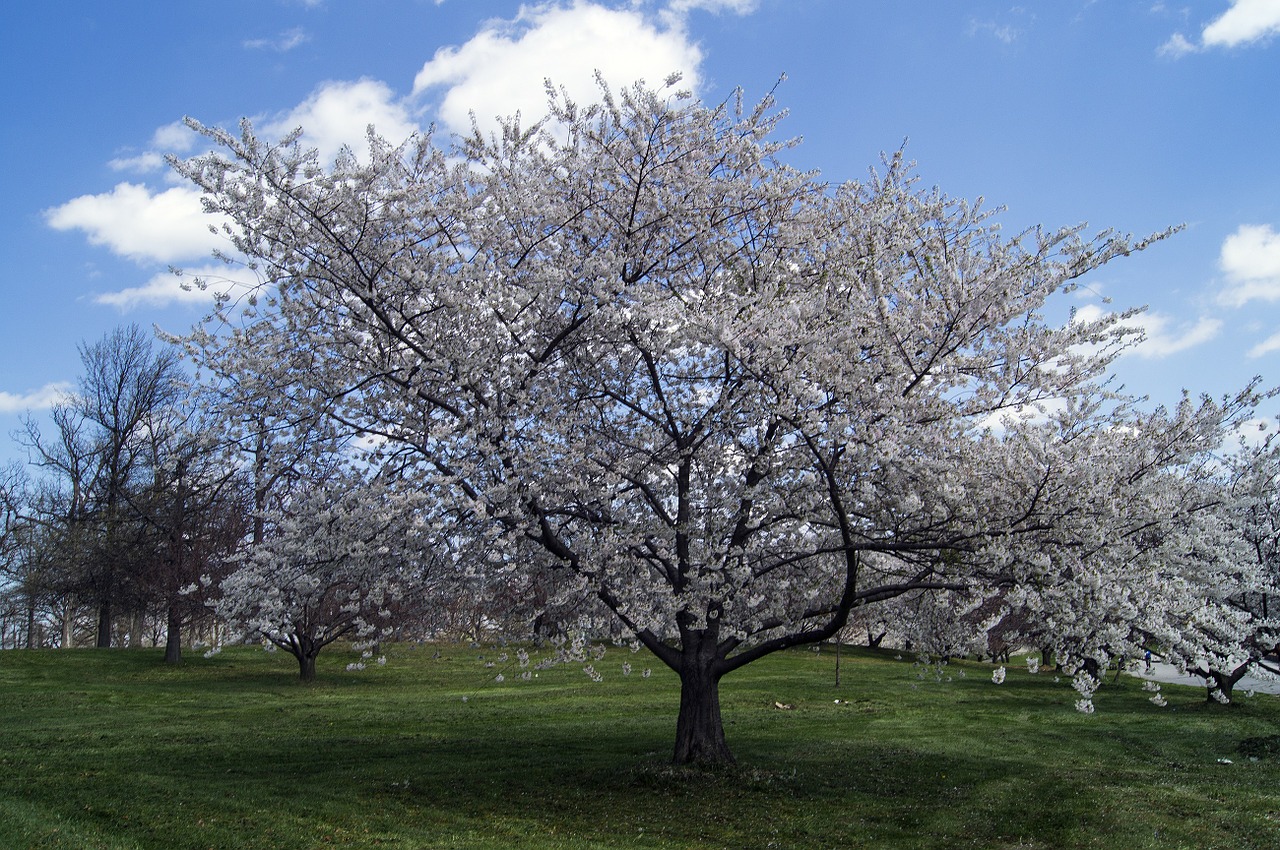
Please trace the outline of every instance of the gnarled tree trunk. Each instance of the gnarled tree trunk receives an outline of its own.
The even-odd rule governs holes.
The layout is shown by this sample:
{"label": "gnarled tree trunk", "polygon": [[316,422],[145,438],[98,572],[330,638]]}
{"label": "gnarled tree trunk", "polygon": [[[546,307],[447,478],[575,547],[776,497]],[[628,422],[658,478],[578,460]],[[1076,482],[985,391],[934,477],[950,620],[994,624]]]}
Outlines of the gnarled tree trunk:
{"label": "gnarled tree trunk", "polygon": [[1220,692],[1228,704],[1233,700],[1233,693],[1235,685],[1243,678],[1248,671],[1250,665],[1244,664],[1230,671],[1211,670],[1203,677],[1207,679],[1207,691],[1206,700],[1211,702],[1217,701],[1214,695],[1215,690]]}
{"label": "gnarled tree trunk", "polygon": [[735,760],[726,743],[721,713],[718,686],[723,673],[722,660],[716,651],[715,640],[704,633],[692,639],[688,633],[678,672],[681,680],[681,693],[673,761],[677,764],[732,764]]}

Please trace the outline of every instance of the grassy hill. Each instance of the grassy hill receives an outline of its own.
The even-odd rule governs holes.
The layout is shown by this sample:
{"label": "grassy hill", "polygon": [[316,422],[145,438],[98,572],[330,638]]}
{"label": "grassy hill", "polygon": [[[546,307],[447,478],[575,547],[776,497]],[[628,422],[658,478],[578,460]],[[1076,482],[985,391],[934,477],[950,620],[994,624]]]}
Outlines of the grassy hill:
{"label": "grassy hill", "polygon": [[938,672],[890,652],[846,651],[837,689],[831,649],[794,651],[754,664],[721,683],[727,733],[740,765],[711,773],[669,768],[679,683],[648,656],[614,648],[595,666],[606,678],[594,683],[576,666],[543,670],[529,682],[494,648],[392,646],[386,666],[348,673],[349,656],[334,650],[321,656],[317,683],[300,685],[291,657],[244,648],[166,668],[158,650],[0,652],[0,848],[398,848],[812,848],[816,847],[1280,848],[1280,697],[1259,695],[1228,706],[1205,703],[1203,690],[1165,686],[1168,707],[1156,707],[1135,680],[1108,681],[1095,697],[1096,714],[1080,715],[1068,678],[1011,667],[1004,685],[992,684],[989,664],[955,663]]}

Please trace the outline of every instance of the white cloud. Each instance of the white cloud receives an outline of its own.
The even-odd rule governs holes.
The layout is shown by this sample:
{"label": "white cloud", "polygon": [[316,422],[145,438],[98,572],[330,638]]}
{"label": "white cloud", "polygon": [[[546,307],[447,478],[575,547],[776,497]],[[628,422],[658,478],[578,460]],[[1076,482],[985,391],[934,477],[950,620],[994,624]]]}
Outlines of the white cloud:
{"label": "white cloud", "polygon": [[[156,274],[139,286],[99,295],[94,298],[95,303],[116,307],[122,312],[145,306],[164,306],[177,303],[211,306],[216,293],[244,290],[257,285],[258,281],[250,271],[221,264],[183,269],[181,274],[169,271]],[[198,280],[208,285],[203,289],[196,285]]]}
{"label": "white cloud", "polygon": [[1035,14],[1029,7],[1015,5],[1000,16],[1001,20],[980,20],[976,18],[969,18],[968,33],[969,37],[988,36],[1007,46],[1012,45],[1019,41],[1026,29],[1035,24]]}
{"label": "white cloud", "polygon": [[154,131],[150,147],[164,153],[180,154],[190,152],[201,138],[199,134],[182,121],[176,121],[161,127]]}
{"label": "white cloud", "polygon": [[739,15],[746,15],[755,11],[758,6],[758,0],[671,0],[661,12],[662,19],[670,26],[681,27],[691,12],[696,10],[709,12],[717,15],[726,12]]}
{"label": "white cloud", "polygon": [[1160,359],[1194,347],[1211,340],[1216,337],[1222,326],[1221,320],[1204,317],[1191,324],[1176,325],[1173,320],[1160,314],[1148,313],[1137,318],[1137,324],[1145,331],[1145,339],[1135,348],[1135,354],[1146,359]]}
{"label": "white cloud", "polygon": [[[482,125],[492,129],[496,116],[520,112],[532,121],[546,112],[545,78],[569,89],[579,99],[596,97],[594,74],[598,69],[612,86],[621,87],[642,79],[654,85],[681,71],[685,88],[696,89],[701,52],[687,37],[683,21],[693,11],[746,14],[754,10],[759,0],[670,0],[654,15],[645,13],[641,1],[624,8],[609,8],[587,0],[523,6],[514,21],[491,20],[465,45],[439,50],[415,77],[411,98],[403,99],[381,80],[323,82],[305,101],[287,112],[257,122],[263,136],[282,136],[301,126],[305,143],[317,148],[323,161],[331,161],[345,145],[359,155],[365,151],[367,126],[394,143],[419,130],[409,104],[434,103],[441,124],[463,134],[470,129],[470,112],[474,111]],[[228,247],[224,238],[209,231],[219,221],[203,212],[198,191],[184,184],[160,192],[140,183],[122,182],[109,192],[80,196],[45,212],[46,223],[58,230],[82,230],[89,242],[141,263],[170,265],[203,260],[215,249]],[[113,159],[110,167],[123,172],[152,173],[163,170],[163,154],[189,154],[200,138],[179,121],[157,129],[146,151]],[[173,274],[159,273],[137,286],[96,296],[95,301],[125,310],[140,306],[208,300],[208,293],[185,291]],[[306,38],[303,30],[291,30],[275,40],[245,46],[290,49]],[[211,276],[226,275],[226,268],[201,270]]]}
{"label": "white cloud", "polygon": [[1220,47],[1231,48],[1258,42],[1280,33],[1280,0],[1232,0],[1231,7],[1204,27],[1201,32],[1199,45],[1177,32],[1157,50],[1160,55],[1176,58],[1201,50]]}
{"label": "white cloud", "polygon": [[1047,422],[1068,410],[1068,403],[1062,398],[1047,398],[1039,401],[1019,406],[1012,409],[992,412],[977,423],[978,430],[989,430],[996,435],[1003,435],[1012,428],[1027,424]]}
{"label": "white cloud", "polygon": [[1230,455],[1245,449],[1252,449],[1262,447],[1274,433],[1276,425],[1275,421],[1265,418],[1252,418],[1241,423],[1226,436],[1222,454]]}
{"label": "white cloud", "polygon": [[1019,29],[1009,24],[1002,24],[992,21],[984,21],[970,20],[969,35],[973,36],[982,33],[988,34],[1005,45],[1010,45],[1017,41],[1021,34]]}
{"label": "white cloud", "polygon": [[1157,49],[1158,55],[1177,58],[1196,51],[1198,48],[1184,36],[1180,33],[1176,33]]}
{"label": "white cloud", "polygon": [[267,38],[246,40],[242,45],[247,49],[268,49],[280,52],[287,52],[309,41],[311,37],[300,27],[285,31],[273,38]]}
{"label": "white cloud", "polygon": [[[657,27],[636,10],[613,9],[578,1],[570,6],[550,5],[523,8],[514,21],[489,21],[478,34],[462,46],[440,49],[416,76],[413,88],[416,97],[438,97],[436,110],[442,124],[457,133],[469,132],[472,112],[483,129],[494,129],[497,117],[520,113],[530,123],[546,113],[545,79],[567,89],[575,98],[593,99],[596,93],[594,74],[598,69],[609,84],[618,89],[642,79],[657,86],[673,72],[683,72],[683,86],[696,90],[702,53],[679,26]],[[722,7],[736,11],[752,7],[750,3],[706,1],[682,4],[686,9]]]}
{"label": "white cloud", "polygon": [[115,158],[108,162],[108,166],[113,170],[119,172],[148,173],[162,170],[166,165],[163,154],[155,151],[147,151],[135,156]]}
{"label": "white cloud", "polygon": [[1280,0],[1234,0],[1231,7],[1218,18],[1204,28],[1202,38],[1205,45],[1211,47],[1232,47],[1257,41],[1280,32]]}
{"label": "white cloud", "polygon": [[143,185],[123,182],[107,193],[80,196],[45,212],[46,222],[56,230],[83,230],[91,244],[105,246],[115,253],[136,261],[170,263],[209,255],[216,248],[224,245],[224,241],[208,231],[212,218],[203,212],[200,200],[201,193],[193,187],[175,187],[157,193]]}
{"label": "white cloud", "polygon": [[399,143],[418,130],[404,106],[385,83],[370,78],[353,82],[328,82],[322,85],[305,101],[287,113],[268,122],[262,128],[266,133],[282,136],[299,127],[303,128],[305,142],[317,148],[323,161],[332,161],[344,146],[350,147],[357,155],[366,150],[366,128],[372,124],[379,135],[394,143]]}
{"label": "white cloud", "polygon": [[158,128],[154,133],[148,149],[134,156],[114,158],[107,164],[115,171],[146,173],[160,171],[166,169],[165,154],[185,154],[193,149],[199,136],[182,122],[178,121]]}
{"label": "white cloud", "polygon": [[1258,358],[1275,351],[1280,350],[1280,332],[1277,332],[1262,342],[1254,346],[1248,351],[1247,356],[1251,358]]}
{"label": "white cloud", "polygon": [[1219,263],[1228,280],[1228,284],[1219,295],[1219,302],[1238,308],[1253,300],[1270,302],[1280,300],[1280,235],[1268,225],[1242,225],[1223,241]]}
{"label": "white cloud", "polygon": [[759,4],[759,0],[673,0],[667,5],[668,10],[677,14],[685,14],[693,10],[703,10],[718,14],[722,12],[727,12],[739,15],[745,15],[754,12]]}
{"label": "white cloud", "polygon": [[[1222,326],[1221,320],[1203,317],[1191,324],[1179,324],[1164,314],[1147,312],[1122,321],[1121,326],[1140,330],[1143,336],[1142,341],[1128,352],[1145,359],[1161,359],[1186,350],[1209,341],[1216,337]],[[1077,309],[1075,316],[1076,321],[1094,321],[1104,316],[1107,311],[1095,304],[1090,304]]]}
{"label": "white cloud", "polygon": [[0,390],[0,414],[10,414],[28,411],[49,409],[54,404],[65,399],[72,389],[71,384],[65,382],[49,383],[35,390],[21,394],[14,394]]}

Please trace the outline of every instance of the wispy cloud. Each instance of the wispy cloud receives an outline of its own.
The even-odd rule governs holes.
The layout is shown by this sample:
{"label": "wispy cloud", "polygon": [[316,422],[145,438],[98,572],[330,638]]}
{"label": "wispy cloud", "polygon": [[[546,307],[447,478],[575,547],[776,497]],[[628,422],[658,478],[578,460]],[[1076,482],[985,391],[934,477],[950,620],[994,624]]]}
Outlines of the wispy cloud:
{"label": "wispy cloud", "polygon": [[256,286],[259,282],[252,272],[242,268],[220,264],[165,271],[154,275],[138,286],[101,294],[92,299],[96,303],[114,307],[125,313],[137,308],[165,306],[177,303],[210,305],[216,293],[244,291]]}
{"label": "wispy cloud", "polygon": [[[1122,321],[1123,326],[1140,331],[1142,335],[1141,340],[1136,346],[1129,350],[1131,354],[1144,359],[1162,359],[1198,346],[1215,338],[1223,326],[1221,320],[1208,317],[1202,317],[1193,322],[1179,322],[1164,314],[1147,312]],[[1095,304],[1090,304],[1077,309],[1076,321],[1093,321],[1103,317],[1107,311]]]}
{"label": "wispy cloud", "polygon": [[1007,24],[999,24],[995,22],[976,22],[971,22],[970,35],[984,33],[1007,45],[1012,44],[1017,41],[1020,35],[1020,29]]}
{"label": "wispy cloud", "polygon": [[1012,45],[1020,40],[1027,25],[1034,21],[1034,15],[1022,7],[1015,6],[1009,12],[1005,19],[997,20],[980,20],[976,18],[970,18],[967,32],[970,37],[984,36],[992,38],[1005,45]]}
{"label": "wispy cloud", "polygon": [[281,33],[272,38],[262,38],[246,40],[242,44],[246,49],[257,50],[264,49],[279,52],[287,52],[309,41],[311,37],[302,28],[296,27]]}
{"label": "wispy cloud", "polygon": [[1173,58],[1178,58],[1184,55],[1194,52],[1199,48],[1180,33],[1175,33],[1157,49],[1157,54],[1163,56]]}
{"label": "wispy cloud", "polygon": [[1147,314],[1141,317],[1140,325],[1145,333],[1145,339],[1134,349],[1137,356],[1148,359],[1161,359],[1192,348],[1214,339],[1222,328],[1222,322],[1218,319],[1202,317],[1192,323],[1178,323],[1166,316],[1159,314]]}
{"label": "wispy cloud", "polygon": [[715,14],[727,13],[741,15],[746,15],[756,11],[760,0],[671,0],[661,12],[660,17],[668,26],[682,27],[689,14],[694,11],[703,11]]}
{"label": "wispy cloud", "polygon": [[153,134],[150,144],[143,152],[129,156],[116,157],[108,162],[109,167],[116,171],[146,174],[164,170],[167,166],[165,160],[167,154],[184,154],[192,151],[198,135],[182,122],[178,121],[158,128]]}
{"label": "wispy cloud", "polygon": [[1277,332],[1251,348],[1247,353],[1248,357],[1253,358],[1258,358],[1280,349],[1280,332]]}
{"label": "wispy cloud", "polygon": [[0,391],[0,414],[11,414],[39,410],[46,410],[65,398],[72,388],[71,384],[66,382],[49,383],[35,390],[17,394]]}

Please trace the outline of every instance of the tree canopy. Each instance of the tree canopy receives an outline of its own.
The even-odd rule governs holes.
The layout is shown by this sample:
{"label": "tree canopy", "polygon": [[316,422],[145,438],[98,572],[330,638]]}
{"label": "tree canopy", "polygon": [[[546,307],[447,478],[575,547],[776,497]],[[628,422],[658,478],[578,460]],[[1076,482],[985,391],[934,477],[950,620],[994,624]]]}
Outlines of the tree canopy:
{"label": "tree canopy", "polygon": [[371,445],[429,500],[431,522],[458,530],[447,539],[485,552],[491,570],[521,570],[595,602],[682,678],[676,761],[729,761],[716,690],[723,675],[779,649],[832,637],[855,609],[923,590],[966,593],[1039,613],[1048,638],[1079,658],[1126,652],[1159,624],[1140,622],[1151,612],[1114,595],[1125,587],[1166,588],[1202,563],[1178,536],[1207,504],[1199,487],[1206,457],[1258,399],[1252,387],[1231,398],[1148,412],[1109,384],[1111,361],[1135,338],[1122,313],[1091,319],[1067,315],[1063,297],[1094,269],[1149,244],[1108,231],[1087,237],[1082,226],[1003,235],[991,211],[922,186],[900,151],[862,180],[836,185],[788,166],[775,102],[703,104],[668,85],[601,91],[601,101],[585,106],[550,88],[548,117],[530,126],[509,118],[498,134],[447,141],[426,134],[395,146],[370,131],[368,150],[323,162],[294,135],[278,142],[192,123],[216,144],[215,152],[173,164],[203,190],[237,256],[258,269],[259,288],[222,296],[217,313],[187,340],[209,377],[286,420],[322,416]]}

